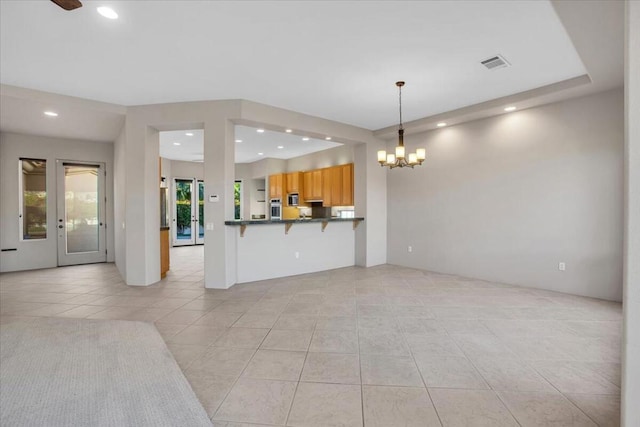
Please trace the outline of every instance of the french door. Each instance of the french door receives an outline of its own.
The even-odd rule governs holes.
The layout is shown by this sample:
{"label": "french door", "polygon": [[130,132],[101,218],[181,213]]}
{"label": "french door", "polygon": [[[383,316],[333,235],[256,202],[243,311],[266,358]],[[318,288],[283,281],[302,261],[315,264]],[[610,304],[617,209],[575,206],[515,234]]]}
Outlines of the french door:
{"label": "french door", "polygon": [[204,244],[204,181],[195,179],[174,178],[174,185],[173,228],[173,246],[178,246],[200,244]]}
{"label": "french door", "polygon": [[57,214],[58,266],[92,263],[106,262],[106,251],[105,181],[104,164],[57,160]]}

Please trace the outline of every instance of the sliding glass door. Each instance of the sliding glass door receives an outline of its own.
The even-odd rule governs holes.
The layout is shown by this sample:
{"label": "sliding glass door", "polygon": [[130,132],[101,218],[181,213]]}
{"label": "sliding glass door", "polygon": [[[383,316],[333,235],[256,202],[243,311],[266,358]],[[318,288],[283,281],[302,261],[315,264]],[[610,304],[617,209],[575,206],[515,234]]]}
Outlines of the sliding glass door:
{"label": "sliding glass door", "polygon": [[204,244],[204,185],[203,181],[195,179],[190,179],[176,178],[174,181],[174,198],[173,221],[173,246],[178,246],[200,244]]}

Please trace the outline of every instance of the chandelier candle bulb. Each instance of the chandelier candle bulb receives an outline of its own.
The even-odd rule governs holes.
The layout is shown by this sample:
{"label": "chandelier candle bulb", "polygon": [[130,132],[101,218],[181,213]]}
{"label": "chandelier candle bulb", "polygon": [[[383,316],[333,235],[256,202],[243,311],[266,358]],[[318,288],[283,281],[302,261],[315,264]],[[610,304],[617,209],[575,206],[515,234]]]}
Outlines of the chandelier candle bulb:
{"label": "chandelier candle bulb", "polygon": [[404,159],[405,157],[405,147],[403,146],[397,146],[395,149],[395,155],[397,159]]}
{"label": "chandelier candle bulb", "polygon": [[409,164],[417,164],[418,162],[417,154],[415,153],[410,153],[409,156]]}
{"label": "chandelier candle bulb", "polygon": [[387,164],[394,164],[396,160],[395,155],[393,154],[388,154],[387,157]]}
{"label": "chandelier candle bulb", "polygon": [[386,162],[387,156],[387,154],[385,150],[381,150],[377,152],[378,158],[378,162],[382,163]]}
{"label": "chandelier candle bulb", "polygon": [[423,148],[418,148],[416,151],[417,160],[420,161],[424,161],[426,157],[426,150]]}

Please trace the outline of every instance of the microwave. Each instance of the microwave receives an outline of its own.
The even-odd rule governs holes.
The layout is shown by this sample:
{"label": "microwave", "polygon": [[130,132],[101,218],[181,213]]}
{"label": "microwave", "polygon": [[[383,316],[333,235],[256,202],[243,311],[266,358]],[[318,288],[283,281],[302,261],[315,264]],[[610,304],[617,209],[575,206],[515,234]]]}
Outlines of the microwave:
{"label": "microwave", "polygon": [[279,199],[271,199],[270,202],[270,219],[273,220],[281,220],[282,218],[282,206],[281,199],[277,198]]}
{"label": "microwave", "polygon": [[289,194],[288,195],[288,201],[287,206],[298,206],[299,204],[299,193],[291,193]]}

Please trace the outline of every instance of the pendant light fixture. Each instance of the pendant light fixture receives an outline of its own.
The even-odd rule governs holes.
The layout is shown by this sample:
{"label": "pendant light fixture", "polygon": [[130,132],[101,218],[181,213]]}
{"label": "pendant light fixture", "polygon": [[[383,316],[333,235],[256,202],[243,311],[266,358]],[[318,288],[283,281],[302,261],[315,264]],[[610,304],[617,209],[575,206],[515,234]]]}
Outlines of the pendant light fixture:
{"label": "pendant light fixture", "polygon": [[382,167],[387,166],[391,169],[398,167],[408,167],[413,168],[417,165],[422,165],[426,155],[426,150],[423,148],[418,148],[415,153],[410,153],[406,156],[403,138],[404,130],[402,120],[402,96],[401,92],[405,82],[399,81],[395,83],[399,90],[399,112],[400,120],[398,132],[398,145],[395,149],[395,153],[388,153],[384,150],[377,151],[378,161]]}

